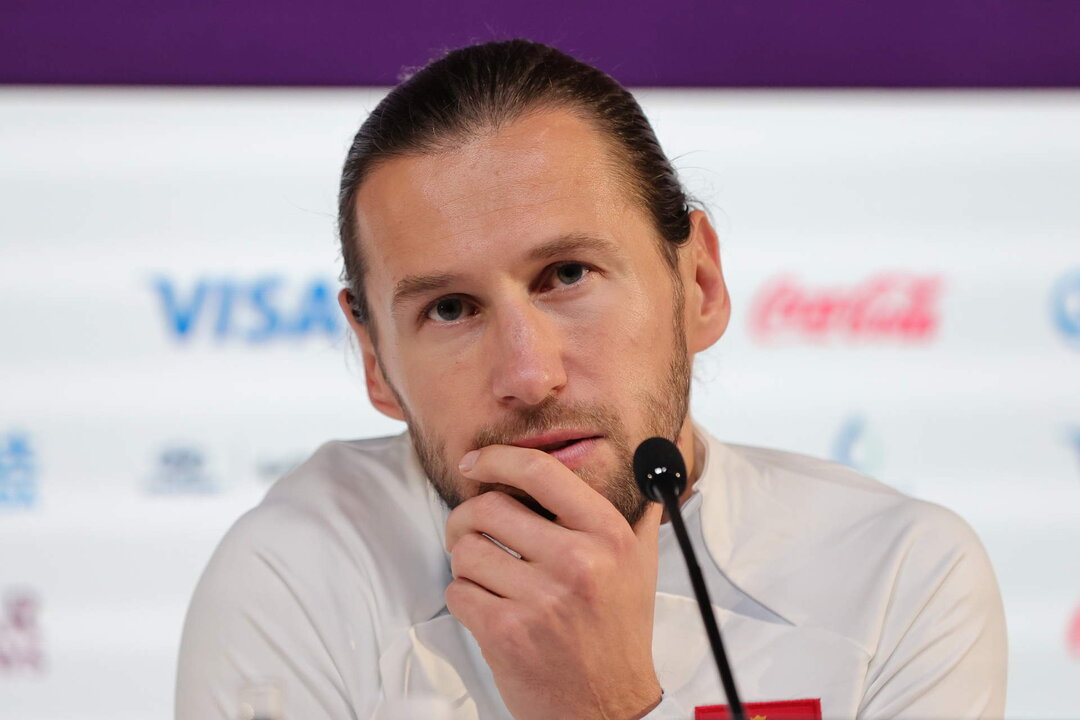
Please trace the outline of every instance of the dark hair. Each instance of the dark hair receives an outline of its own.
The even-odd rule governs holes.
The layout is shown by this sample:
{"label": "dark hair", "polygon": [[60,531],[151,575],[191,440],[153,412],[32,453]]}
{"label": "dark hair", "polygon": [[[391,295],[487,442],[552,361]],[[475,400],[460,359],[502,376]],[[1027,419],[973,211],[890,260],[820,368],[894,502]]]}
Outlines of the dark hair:
{"label": "dark hair", "polygon": [[360,323],[369,320],[369,310],[363,290],[365,266],[355,223],[355,196],[363,180],[378,164],[395,157],[412,154],[432,154],[452,149],[487,131],[496,130],[537,108],[567,108],[594,124],[612,143],[613,155],[627,187],[648,212],[660,236],[662,252],[672,269],[676,264],[675,248],[689,237],[690,225],[688,200],[647,119],[633,96],[609,75],[552,47],[522,39],[469,46],[449,52],[403,81],[382,100],[356,133],[344,163],[339,194],[339,230],[344,262],[343,278],[351,293],[353,315]]}

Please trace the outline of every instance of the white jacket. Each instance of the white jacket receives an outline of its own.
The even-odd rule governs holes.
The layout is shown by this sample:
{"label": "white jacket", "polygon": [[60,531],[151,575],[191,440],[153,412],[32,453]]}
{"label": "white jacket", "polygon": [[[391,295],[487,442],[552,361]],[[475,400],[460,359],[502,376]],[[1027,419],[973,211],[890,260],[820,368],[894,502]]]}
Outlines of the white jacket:
{"label": "white jacket", "polygon": [[[784,452],[723,444],[699,431],[706,445],[705,465],[685,510],[743,702],[819,698],[824,718],[1000,718],[1004,709],[1006,644],[1000,595],[985,552],[969,527],[949,510],[908,497],[837,464]],[[509,717],[472,635],[446,612],[442,593],[452,577],[442,539],[446,510],[432,490],[405,436],[327,444],[270,490],[263,502],[238,521],[218,547],[196,590],[184,628],[175,707],[177,720],[235,720],[246,686],[260,680],[273,682],[284,696],[284,720],[425,718],[484,719]],[[693,718],[695,707],[726,702],[670,526],[661,528],[653,655],[665,697],[648,718]]]}

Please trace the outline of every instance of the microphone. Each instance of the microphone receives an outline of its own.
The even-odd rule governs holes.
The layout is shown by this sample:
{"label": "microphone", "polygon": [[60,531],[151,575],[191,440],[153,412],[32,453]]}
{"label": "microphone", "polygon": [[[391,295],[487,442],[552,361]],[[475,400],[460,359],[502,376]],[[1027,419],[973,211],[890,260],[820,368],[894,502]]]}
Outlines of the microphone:
{"label": "microphone", "polygon": [[709,597],[708,592],[682,517],[678,499],[685,489],[688,480],[684,460],[676,445],[665,438],[653,437],[642,442],[634,453],[633,470],[639,488],[649,500],[662,503],[672,524],[688,569],[689,575],[732,716],[736,720],[746,720],[744,708],[739,698]]}

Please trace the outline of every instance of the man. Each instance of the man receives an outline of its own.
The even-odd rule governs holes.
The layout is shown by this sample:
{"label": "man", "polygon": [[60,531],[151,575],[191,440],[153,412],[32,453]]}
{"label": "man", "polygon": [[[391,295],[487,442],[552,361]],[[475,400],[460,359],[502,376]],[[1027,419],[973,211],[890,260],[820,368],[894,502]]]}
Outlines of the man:
{"label": "man", "polygon": [[408,424],[403,437],[326,444],[230,530],[199,584],[184,631],[176,711],[181,720],[231,719],[245,687],[264,677],[281,689],[287,719],[418,717],[487,718],[689,718],[696,708],[726,703],[671,528],[636,489],[629,463],[637,443],[656,434],[677,441],[692,481],[680,500],[704,569],[743,699],[766,713],[797,707],[804,717],[994,717],[1004,711],[1005,645],[1002,611],[992,571],[978,541],[962,521],[941,508],[910,499],[838,465],[781,452],[724,445],[695,425],[687,413],[692,357],[721,338],[731,314],[715,234],[704,212],[692,209],[633,97],[601,72],[545,46],[515,40],[455,50],[394,89],[360,128],[344,165],[339,224],[348,285],[339,298],[362,348],[368,393],[377,409]]}

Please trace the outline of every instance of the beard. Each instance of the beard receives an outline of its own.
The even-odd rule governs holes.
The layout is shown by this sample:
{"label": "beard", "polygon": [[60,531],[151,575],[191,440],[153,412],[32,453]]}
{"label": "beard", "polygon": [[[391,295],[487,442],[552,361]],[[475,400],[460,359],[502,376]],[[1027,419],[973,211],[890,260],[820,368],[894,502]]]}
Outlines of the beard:
{"label": "beard", "polygon": [[[569,403],[552,396],[538,405],[522,409],[478,431],[472,440],[469,448],[480,448],[493,444],[511,444],[520,438],[568,427],[583,428],[602,436],[615,453],[616,468],[606,475],[595,468],[584,467],[574,472],[613,504],[631,526],[635,526],[646,510],[649,501],[641,492],[634,477],[632,463],[636,445],[648,437],[659,436],[676,442],[688,412],[691,368],[684,340],[682,302],[676,302],[675,321],[675,341],[666,376],[654,385],[656,392],[641,392],[634,401],[645,420],[643,437],[631,438],[619,414],[603,403]],[[445,440],[425,430],[422,423],[412,415],[396,390],[392,390],[405,416],[412,442],[422,468],[445,505],[451,510],[468,498],[462,494],[462,482],[456,462],[447,457]],[[480,483],[476,494],[493,491],[504,492],[550,520],[556,517],[523,490],[503,484]]]}

